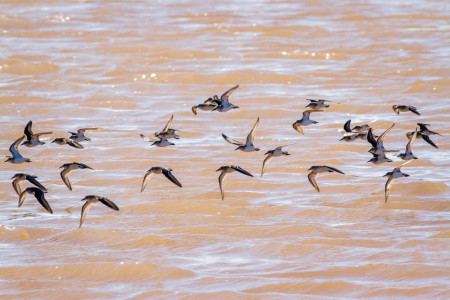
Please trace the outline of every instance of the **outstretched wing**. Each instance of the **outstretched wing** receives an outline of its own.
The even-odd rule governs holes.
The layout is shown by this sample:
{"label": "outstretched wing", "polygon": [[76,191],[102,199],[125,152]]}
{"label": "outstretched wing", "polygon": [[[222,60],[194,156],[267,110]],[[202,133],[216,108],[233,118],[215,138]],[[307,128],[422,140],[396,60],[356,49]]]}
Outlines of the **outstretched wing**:
{"label": "outstretched wing", "polygon": [[392,177],[389,177],[386,183],[385,188],[385,202],[386,204],[389,196],[390,189],[392,185],[393,179]]}
{"label": "outstretched wing", "polygon": [[329,170],[331,170],[338,173],[345,175],[343,172],[333,167],[327,166],[325,167]]}
{"label": "outstretched wing", "polygon": [[24,130],[24,134],[25,134],[28,141],[32,139],[33,134],[32,129],[32,121],[30,120],[27,124]]}
{"label": "outstretched wing", "polygon": [[219,183],[220,190],[221,194],[222,200],[224,200],[224,195],[223,186],[226,174],[227,174],[225,170],[223,171],[222,171],[218,179]]}
{"label": "outstretched wing", "polygon": [[315,179],[315,178],[317,174],[318,173],[312,172],[308,174],[308,179],[309,181],[313,186],[316,190],[318,192],[320,192],[320,190]]}
{"label": "outstretched wing", "polygon": [[258,127],[259,121],[259,116],[258,118],[250,133],[248,134],[246,142],[246,145],[253,145],[254,141],[254,139],[257,127]]}
{"label": "outstretched wing", "polygon": [[424,134],[422,134],[422,138],[428,143],[434,147],[437,148],[439,147],[432,141],[428,135]]}
{"label": "outstretched wing", "polygon": [[176,185],[180,187],[182,187],[181,183],[179,182],[171,172],[172,171],[166,170],[168,169],[163,169],[162,172],[165,176],[167,178]]}
{"label": "outstretched wing", "polygon": [[39,188],[45,191],[47,190],[44,186],[35,179],[37,177],[28,175],[27,174],[26,178],[29,182],[33,184]]}
{"label": "outstretched wing", "polygon": [[247,171],[242,168],[238,166],[231,166],[231,168],[243,174],[248,176],[253,177],[253,175]]}
{"label": "outstretched wing", "polygon": [[66,140],[68,141],[66,141],[69,146],[70,144],[70,146],[75,148],[82,149],[85,147],[83,146],[77,142],[73,140],[69,139]]}
{"label": "outstretched wing", "polygon": [[230,138],[229,137],[222,133],[223,138],[229,143],[240,146],[242,146],[244,145],[240,142]]}
{"label": "outstretched wing", "polygon": [[150,171],[146,173],[143,180],[141,187],[141,193],[144,190],[147,184],[147,183],[152,176],[153,174],[153,172],[150,172]]}
{"label": "outstretched wing", "polygon": [[162,132],[166,132],[170,127],[172,123],[173,119],[173,114],[171,117],[164,128],[163,128]]}
{"label": "outstretched wing", "polygon": [[82,225],[86,217],[89,210],[93,203],[92,201],[87,200],[84,204],[81,211],[81,215],[79,228],[81,228]]}
{"label": "outstretched wing", "polygon": [[412,154],[412,147],[416,138],[417,134],[417,128],[416,128],[414,133],[407,144],[406,148],[406,152],[404,153],[408,153]]}
{"label": "outstretched wing", "polygon": [[[262,168],[261,173],[261,178],[263,175],[267,164],[273,157],[273,155],[272,154],[268,154],[268,156],[264,159]],[[281,145],[280,147],[282,147]]]}
{"label": "outstretched wing", "polygon": [[351,120],[349,120],[344,124],[344,128],[345,132],[352,132],[350,125],[351,124]]}
{"label": "outstretched wing", "polygon": [[35,194],[36,198],[41,205],[49,212],[52,214],[53,214],[53,212],[49,204],[45,198],[44,196],[44,192],[41,190],[36,190]]}
{"label": "outstretched wing", "polygon": [[386,135],[395,125],[395,123],[393,123],[382,135],[378,137],[377,141],[377,145],[379,148],[383,147],[383,141]]}
{"label": "outstretched wing", "polygon": [[373,147],[377,147],[377,141],[374,137],[372,130],[372,128],[369,128],[369,130],[367,136],[367,140]]}
{"label": "outstretched wing", "polygon": [[9,150],[14,157],[22,157],[18,151],[18,146],[20,143],[25,137],[25,135],[23,135],[18,139],[10,146]]}
{"label": "outstretched wing", "polygon": [[119,209],[115,203],[105,197],[98,197],[98,201],[99,201],[110,208],[115,210],[118,211],[119,211]]}
{"label": "outstretched wing", "polygon": [[62,179],[65,184],[69,189],[71,192],[72,190],[71,183],[68,176],[71,171],[70,168],[64,168],[61,172],[60,174]]}
{"label": "outstretched wing", "polygon": [[229,101],[228,99],[232,92],[238,88],[240,86],[238,85],[235,86],[227,91],[223,94],[222,95],[220,99],[221,99],[221,104],[224,106],[229,105]]}
{"label": "outstretched wing", "polygon": [[303,135],[304,133],[302,128],[300,124],[296,123],[292,123],[294,124],[292,125],[294,129],[298,132]]}

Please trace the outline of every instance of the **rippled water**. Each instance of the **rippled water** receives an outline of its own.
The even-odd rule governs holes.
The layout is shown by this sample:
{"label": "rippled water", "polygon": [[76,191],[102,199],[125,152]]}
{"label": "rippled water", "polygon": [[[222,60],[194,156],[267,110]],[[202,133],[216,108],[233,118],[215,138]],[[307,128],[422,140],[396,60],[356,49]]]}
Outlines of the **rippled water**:
{"label": "rippled water", "polygon": [[[7,299],[30,298],[87,298],[278,299],[282,298],[325,299],[362,297],[373,298],[449,298],[449,219],[450,115],[449,7],[446,1],[416,1],[374,1],[358,3],[351,1],[140,1],[126,2],[96,1],[2,1],[0,5],[0,56],[1,150],[6,157],[10,144],[21,135],[27,122],[32,119],[34,132],[53,131],[52,137],[61,137],[80,127],[100,127],[98,131],[87,132],[92,139],[83,150],[52,144],[19,150],[34,162],[27,164],[0,163],[0,297]],[[356,124],[375,120],[378,135],[394,121],[396,125],[386,138],[387,148],[404,150],[407,131],[412,131],[417,122],[427,123],[443,136],[432,136],[439,150],[417,139],[413,150],[420,159],[402,168],[411,177],[395,179],[387,205],[384,201],[384,174],[401,162],[369,166],[369,144],[363,141],[341,143],[338,131],[349,118]],[[19,209],[10,178],[19,171],[35,174],[48,189],[46,196],[55,214],[48,214],[31,195]],[[224,113],[199,112],[195,117],[190,108],[215,94],[219,94],[237,84],[241,85],[229,99],[241,108]],[[304,137],[293,130],[291,124],[300,117],[309,97],[336,100],[327,111],[310,115],[320,124],[304,127]],[[173,127],[183,131],[175,146],[163,148],[152,147],[138,136],[160,131],[173,113]],[[251,153],[238,152],[221,138],[221,133],[243,141],[257,118],[261,119],[254,143],[263,150]],[[82,197],[91,193],[108,197],[121,208],[118,213],[98,203],[93,205],[82,228],[78,229]],[[255,175],[254,179],[234,172],[227,179],[224,202],[220,200],[216,169],[225,164],[237,164]],[[177,187],[161,176],[154,175],[144,192],[140,193],[142,178],[151,166],[171,167],[184,188]],[[317,193],[307,180],[307,168],[314,164],[330,164],[347,174],[321,174],[316,177],[322,192]],[[70,176],[74,191],[69,191],[59,177],[60,165],[76,160],[96,169],[73,171]],[[263,178],[259,176],[265,151],[290,143],[290,156],[274,158],[269,164]],[[422,116],[409,113],[394,114],[392,104],[416,105]]]}

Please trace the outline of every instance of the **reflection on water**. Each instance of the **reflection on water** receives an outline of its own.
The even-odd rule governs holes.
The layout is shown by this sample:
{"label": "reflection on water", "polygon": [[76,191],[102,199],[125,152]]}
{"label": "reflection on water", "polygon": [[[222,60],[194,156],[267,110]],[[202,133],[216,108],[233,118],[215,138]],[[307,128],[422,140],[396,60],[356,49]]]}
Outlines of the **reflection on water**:
{"label": "reflection on water", "polygon": [[[32,119],[34,132],[53,131],[53,139],[82,127],[97,127],[82,150],[50,143],[34,148],[20,147],[20,152],[34,162],[27,164],[0,164],[0,249],[3,259],[0,274],[0,289],[2,298],[149,298],[218,299],[302,297],[320,298],[383,297],[448,298],[449,180],[446,170],[450,164],[448,136],[449,95],[448,30],[448,12],[443,1],[416,1],[409,3],[391,1],[370,3],[297,1],[267,2],[136,1],[132,4],[103,2],[3,1],[0,5],[0,59],[1,147],[5,156],[11,143],[21,135],[27,122]],[[369,165],[368,143],[361,140],[346,144],[338,131],[349,118],[354,125],[372,121],[379,135],[393,122],[397,123],[385,140],[386,148],[404,151],[407,140],[405,133],[413,130],[417,122],[427,123],[443,136],[431,136],[440,149],[435,149],[419,138],[414,145],[414,154],[420,158],[401,169],[411,176],[394,180],[388,203],[384,204],[385,173],[401,162],[392,154],[393,164]],[[36,174],[49,191],[45,196],[55,212],[50,216],[31,195],[19,209],[10,178],[17,172]],[[195,116],[190,108],[215,94],[219,95],[236,84],[241,85],[230,97],[230,101],[241,108],[224,113],[200,111]],[[309,97],[335,100],[325,112],[311,114],[318,124],[303,127],[305,136],[294,131],[291,124],[300,118]],[[182,130],[173,147],[157,148],[142,140],[138,134],[150,135],[161,130],[174,113],[173,128]],[[91,209],[82,229],[78,229],[82,197],[91,193],[108,197],[120,207],[119,213],[97,204]],[[244,139],[257,117],[261,119],[254,144],[262,151],[249,153],[237,151],[220,137],[223,132],[239,140]],[[227,177],[225,200],[221,202],[216,170],[224,164],[237,164],[256,176],[252,178],[233,173]],[[180,189],[162,176],[154,176],[144,192],[139,192],[144,174],[153,166],[170,167],[184,186]],[[61,164],[77,161],[93,167],[96,171],[70,173],[73,191],[69,191],[59,176]],[[307,169],[314,164],[329,164],[347,174],[318,174],[317,180],[321,190],[318,194],[307,180]],[[259,176],[266,151],[285,144],[292,155],[272,158],[263,177]],[[415,105],[422,116],[409,113],[394,114],[392,104]]]}

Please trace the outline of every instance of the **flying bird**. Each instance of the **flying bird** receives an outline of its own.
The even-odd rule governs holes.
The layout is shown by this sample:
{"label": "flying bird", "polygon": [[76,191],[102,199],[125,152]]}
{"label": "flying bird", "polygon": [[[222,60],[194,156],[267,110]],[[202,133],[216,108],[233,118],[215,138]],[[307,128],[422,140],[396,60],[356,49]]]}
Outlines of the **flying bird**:
{"label": "flying bird", "polygon": [[170,128],[171,125],[173,121],[173,114],[161,132],[155,132],[154,135],[156,138],[161,139],[165,139],[167,140],[171,138],[179,139],[179,134],[178,136],[175,132],[180,130]]}
{"label": "flying bird", "polygon": [[79,229],[82,225],[92,204],[96,202],[100,202],[107,206],[108,207],[117,211],[119,211],[119,209],[115,203],[108,199],[104,197],[93,195],[89,195],[84,197],[81,201],[86,201],[84,205],[82,206],[80,222]]}
{"label": "flying bird", "polygon": [[46,132],[34,134],[32,130],[32,121],[30,120],[27,124],[24,130],[24,133],[26,137],[26,139],[21,145],[27,146],[28,147],[32,147],[45,144],[45,142],[40,141],[39,137],[42,135],[51,134],[54,132]]}
{"label": "flying bird", "polygon": [[286,156],[291,154],[286,151],[283,151],[282,148],[290,145],[282,145],[284,146],[280,146],[272,150],[270,150],[268,151],[264,154],[268,156],[264,159],[262,168],[261,173],[261,177],[263,176],[265,169],[268,163],[273,157],[277,157],[285,155]]}
{"label": "flying bird", "polygon": [[217,106],[221,104],[221,101],[216,94],[211,99],[211,97],[206,100],[201,104],[196,105],[191,108],[191,109],[195,116],[196,114],[197,116],[197,109],[200,109],[204,111],[210,111],[214,110]]}
{"label": "flying bird", "polygon": [[239,108],[239,107],[229,102],[229,97],[234,90],[235,90],[240,86],[238,85],[235,86],[224,93],[220,98],[220,103],[215,99],[214,99],[218,104],[212,111],[226,112],[232,109],[234,109]]}
{"label": "flying bird", "polygon": [[7,156],[7,159],[4,161],[16,164],[27,162],[31,162],[32,161],[28,158],[24,158],[20,153],[19,154],[18,147],[20,143],[25,137],[25,135],[24,135],[18,139],[13,143],[11,145],[9,149],[10,153],[11,151],[12,156]]}
{"label": "flying bird", "polygon": [[72,163],[67,163],[59,167],[63,169],[60,174],[63,181],[70,191],[72,191],[71,183],[68,176],[71,171],[78,169],[88,169],[95,170],[90,167],[82,163],[74,162]]}
{"label": "flying bird", "polygon": [[23,180],[27,180],[31,183],[33,184],[40,189],[46,192],[46,188],[40,183],[36,180],[37,176],[35,176],[23,173],[17,173],[10,179],[14,179],[12,183],[14,189],[19,197],[22,192],[21,186],[20,184]]}
{"label": "flying bird", "polygon": [[292,124],[293,128],[298,132],[302,134],[304,134],[303,130],[301,126],[307,126],[309,125],[318,123],[319,122],[310,119],[310,116],[311,112],[320,112],[323,110],[307,110],[305,111],[304,111],[301,119]]}
{"label": "flying bird", "polygon": [[258,118],[252,129],[248,135],[245,144],[230,138],[224,134],[222,133],[223,138],[229,143],[239,146],[234,150],[240,150],[246,152],[259,151],[260,149],[255,147],[254,145],[254,141],[255,133],[259,123],[259,116]]}
{"label": "flying bird", "polygon": [[395,123],[393,123],[385,132],[376,139],[373,135],[373,132],[371,127],[369,130],[367,136],[367,140],[372,146],[372,147],[369,151],[370,153],[380,155],[386,152],[396,152],[391,150],[386,150],[383,143],[384,139],[387,134],[395,125]]}
{"label": "flying bird", "polygon": [[71,135],[69,138],[71,140],[77,142],[87,141],[91,141],[91,139],[85,136],[85,131],[90,130],[96,130],[99,128],[80,128],[79,130],[78,128],[76,133],[72,132],[68,132],[72,134]]}
{"label": "flying bird", "polygon": [[65,138],[56,138],[51,142],[54,143],[55,143],[59,145],[66,145],[66,144],[70,146],[75,148],[82,149],[85,147],[83,146],[77,142],[73,140]]}
{"label": "flying bird", "polygon": [[417,129],[416,127],[414,134],[409,138],[409,142],[407,143],[405,153],[402,153],[397,156],[404,160],[418,159],[412,152],[412,147],[417,135]]}
{"label": "flying bird", "polygon": [[53,214],[53,212],[49,204],[46,199],[45,200],[44,194],[46,191],[39,189],[41,188],[33,187],[28,187],[22,192],[21,193],[19,199],[18,207],[21,207],[25,199],[27,194],[31,194],[35,196],[35,197],[38,201],[46,210],[52,214]]}
{"label": "flying bird", "polygon": [[315,178],[318,173],[331,172],[336,172],[345,175],[343,172],[333,167],[328,166],[324,165],[314,165],[309,168],[308,171],[312,171],[308,174],[308,179],[310,183],[311,183],[318,193],[320,190],[316,181]]}
{"label": "flying bird", "polygon": [[393,105],[392,107],[395,112],[399,115],[400,112],[406,112],[410,111],[417,115],[420,115],[420,113],[418,112],[416,107],[407,105]]}
{"label": "flying bird", "polygon": [[172,173],[172,169],[168,168],[158,167],[152,167],[152,168],[148,170],[144,177],[141,188],[141,192],[144,190],[149,180],[153,175],[154,174],[161,174],[161,173],[168,179],[177,186],[182,187],[181,183],[178,181]]}
{"label": "flying bird", "polygon": [[389,196],[389,194],[390,190],[394,179],[397,178],[404,177],[408,177],[409,175],[405,173],[401,172],[400,168],[410,162],[412,160],[410,160],[406,162],[393,169],[393,171],[389,172],[388,172],[382,177],[388,177],[388,179],[385,185],[385,202],[386,204]]}
{"label": "flying bird", "polygon": [[430,126],[430,124],[418,123],[417,124],[419,127],[420,128],[419,132],[423,134],[430,135],[442,135],[438,133],[433,131],[429,130],[427,126]]}
{"label": "flying bird", "polygon": [[218,181],[219,179],[219,184],[222,200],[224,200],[224,195],[223,186],[225,183],[225,178],[227,174],[232,172],[236,171],[248,176],[253,177],[253,175],[248,172],[240,167],[238,166],[230,165],[228,166],[222,166],[215,172],[220,171],[221,171],[221,174],[219,176]]}
{"label": "flying bird", "polygon": [[317,100],[313,99],[307,99],[306,100],[311,102],[306,106],[304,107],[308,108],[308,107],[314,110],[317,110],[323,108],[327,108],[330,106],[324,102],[333,102],[333,101],[321,99]]}

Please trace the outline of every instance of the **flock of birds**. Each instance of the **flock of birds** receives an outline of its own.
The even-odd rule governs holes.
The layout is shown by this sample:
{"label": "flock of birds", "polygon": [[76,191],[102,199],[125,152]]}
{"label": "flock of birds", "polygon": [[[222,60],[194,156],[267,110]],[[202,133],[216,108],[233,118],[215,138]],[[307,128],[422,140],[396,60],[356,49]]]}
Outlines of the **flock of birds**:
{"label": "flock of birds", "polygon": [[[373,130],[369,123],[352,127],[350,119],[344,124],[342,141],[351,142],[359,139],[368,141],[372,147],[368,150],[373,156],[368,162],[378,164],[393,161],[387,157],[386,153],[399,151],[385,149],[383,143],[385,137],[395,125],[395,122],[379,136],[374,135]],[[387,202],[393,179],[410,176],[401,171],[401,167],[417,158],[412,151],[413,145],[416,139],[421,138],[432,146],[438,148],[436,144],[431,140],[430,135],[440,135],[428,128],[429,124],[417,123],[419,128],[405,134],[409,140],[406,146],[405,152],[398,155],[405,162],[396,167],[392,171],[385,174],[388,179],[385,185],[385,203]],[[44,208],[52,214],[53,212],[45,197],[47,190],[33,175],[22,173],[16,173],[13,177],[12,185],[19,197],[19,208],[23,203],[28,193],[33,195]],[[24,130],[24,134],[13,143],[9,149],[12,155],[7,157],[6,162],[18,164],[32,161],[22,156],[19,151],[19,145],[33,147],[45,144],[39,136],[52,134],[53,132],[32,133],[32,121],[29,121]],[[202,103],[192,107],[192,112],[197,116],[198,110],[226,112],[239,107],[229,102],[229,97],[240,85],[236,85],[224,93],[220,98],[216,95],[207,99]],[[309,110],[304,111],[301,119],[296,121],[292,125],[297,132],[304,134],[303,127],[318,123],[310,118],[312,113],[321,112],[330,106],[326,103],[334,101],[319,99],[306,99],[311,102],[305,107]],[[169,139],[179,139],[178,130],[171,128],[173,120],[173,114],[161,132],[155,132],[153,137],[147,137],[140,133],[141,138],[155,146],[162,147],[176,145]],[[80,149],[85,147],[80,143],[91,139],[84,134],[89,130],[94,130],[98,128],[82,128],[73,133],[67,138],[56,138],[51,142],[61,145],[67,145]],[[260,149],[254,146],[255,135],[259,122],[258,118],[246,139],[245,143],[233,139],[222,133],[223,138],[229,143],[237,146],[236,150],[247,152],[259,151]],[[81,227],[92,204],[99,201],[113,210],[120,210],[115,203],[105,197],[94,195],[87,195],[81,201],[86,201],[82,207],[79,227]],[[149,169],[144,176],[141,188],[142,193],[153,174],[162,174],[173,183],[181,188],[182,186],[172,173],[172,169],[156,166]],[[225,165],[216,170],[221,172],[218,178],[222,201],[225,199],[224,186],[226,175],[236,171],[247,176],[253,177],[253,175],[239,166],[231,165]],[[336,172],[344,175],[343,172],[331,166],[323,165],[314,165],[309,168],[308,179],[316,191],[321,192],[315,178],[320,173]],[[64,169],[60,173],[62,180],[69,190],[73,190],[69,177],[69,172],[79,169],[93,169],[85,164],[77,162],[63,164],[60,168]],[[291,155],[286,151],[281,150],[290,145],[279,146],[265,153],[266,157],[263,162],[261,172],[262,177],[269,161],[275,157]],[[411,112],[419,116],[420,114],[415,107],[407,105],[393,105],[393,110],[398,114],[402,112]],[[21,184],[25,179],[35,186],[22,190]]]}

